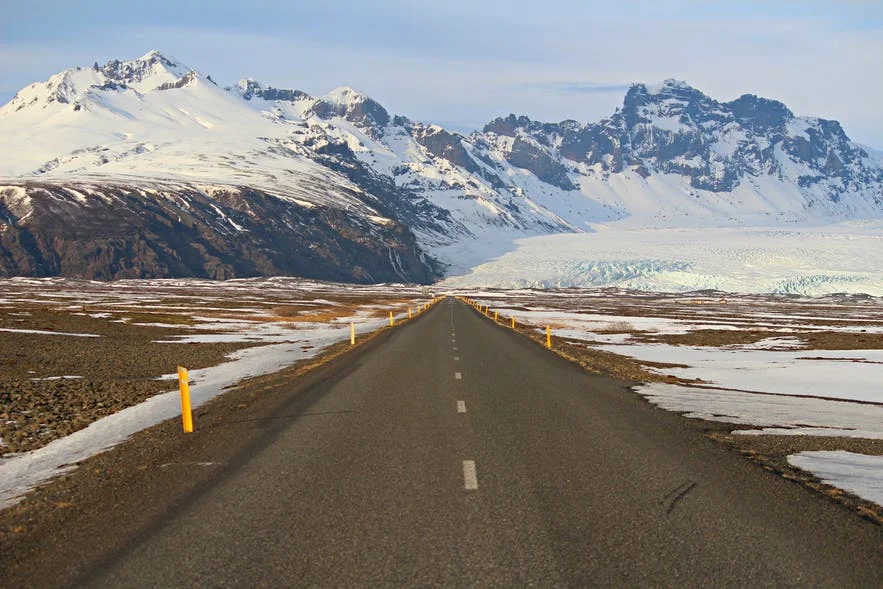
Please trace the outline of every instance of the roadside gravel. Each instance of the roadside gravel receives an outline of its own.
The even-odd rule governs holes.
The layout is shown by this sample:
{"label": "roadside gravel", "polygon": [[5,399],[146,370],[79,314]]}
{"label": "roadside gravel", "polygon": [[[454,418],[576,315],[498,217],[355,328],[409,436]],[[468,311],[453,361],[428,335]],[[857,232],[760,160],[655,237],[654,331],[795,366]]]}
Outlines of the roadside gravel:
{"label": "roadside gravel", "polygon": [[162,376],[174,373],[178,364],[194,369],[219,364],[229,353],[253,345],[248,343],[186,344],[153,343],[158,340],[190,332],[184,329],[143,326],[74,314],[69,310],[32,307],[1,315],[0,326],[7,329],[45,331],[61,334],[87,334],[99,337],[38,334],[21,331],[0,331],[0,440],[0,454],[24,452],[38,448],[53,440],[88,426],[91,422],[176,387],[175,380],[158,380]]}

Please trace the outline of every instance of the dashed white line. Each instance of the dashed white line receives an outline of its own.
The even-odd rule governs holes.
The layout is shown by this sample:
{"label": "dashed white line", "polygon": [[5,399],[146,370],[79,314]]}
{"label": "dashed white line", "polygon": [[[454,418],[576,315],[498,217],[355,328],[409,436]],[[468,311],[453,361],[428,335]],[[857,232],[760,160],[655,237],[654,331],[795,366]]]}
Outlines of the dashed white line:
{"label": "dashed white line", "polygon": [[469,490],[477,490],[478,486],[475,462],[471,460],[463,460],[464,489]]}
{"label": "dashed white line", "polygon": [[456,346],[454,346],[453,349],[454,352],[457,352],[458,351],[458,347]]}
{"label": "dashed white line", "polygon": [[459,361],[460,359],[460,357],[458,356],[454,356],[454,361]]}
{"label": "dashed white line", "polygon": [[455,372],[454,376],[456,380],[462,380],[462,376],[461,372]]}
{"label": "dashed white line", "polygon": [[466,413],[466,406],[465,401],[461,400],[457,400],[457,412],[460,413]]}

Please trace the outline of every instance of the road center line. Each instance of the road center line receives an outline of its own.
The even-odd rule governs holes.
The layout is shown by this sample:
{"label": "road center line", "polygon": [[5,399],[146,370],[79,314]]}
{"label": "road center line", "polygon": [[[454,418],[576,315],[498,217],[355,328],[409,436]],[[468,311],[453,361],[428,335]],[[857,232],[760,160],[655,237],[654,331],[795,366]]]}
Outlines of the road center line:
{"label": "road center line", "polygon": [[462,376],[461,372],[455,372],[455,379],[458,380],[462,380]]}
{"label": "road center line", "polygon": [[464,488],[467,490],[477,490],[478,486],[475,462],[471,460],[463,460]]}
{"label": "road center line", "polygon": [[460,357],[459,359],[459,356],[454,356],[454,361],[459,361]]}
{"label": "road center line", "polygon": [[465,401],[461,400],[457,400],[457,412],[460,413],[466,413],[466,406]]}

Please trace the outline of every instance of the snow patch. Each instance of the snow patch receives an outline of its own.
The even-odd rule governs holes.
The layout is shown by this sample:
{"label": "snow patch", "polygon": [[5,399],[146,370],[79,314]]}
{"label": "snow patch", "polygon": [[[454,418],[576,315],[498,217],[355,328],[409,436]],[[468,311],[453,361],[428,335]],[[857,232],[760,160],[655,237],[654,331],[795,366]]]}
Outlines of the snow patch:
{"label": "snow patch", "polygon": [[0,332],[7,332],[31,334],[46,335],[56,335],[77,337],[96,338],[102,336],[95,334],[73,333],[40,330],[8,328],[0,328]]}
{"label": "snow patch", "polygon": [[883,456],[866,455],[843,451],[807,451],[788,456],[788,461],[791,465],[811,473],[825,483],[847,491],[866,500],[883,506]]}
{"label": "snow patch", "polygon": [[651,403],[669,411],[683,413],[686,417],[755,427],[760,429],[740,430],[733,433],[744,434],[807,435],[883,439],[883,405],[879,405],[784,395],[751,393],[733,390],[683,386],[661,383],[649,383],[633,388]]}

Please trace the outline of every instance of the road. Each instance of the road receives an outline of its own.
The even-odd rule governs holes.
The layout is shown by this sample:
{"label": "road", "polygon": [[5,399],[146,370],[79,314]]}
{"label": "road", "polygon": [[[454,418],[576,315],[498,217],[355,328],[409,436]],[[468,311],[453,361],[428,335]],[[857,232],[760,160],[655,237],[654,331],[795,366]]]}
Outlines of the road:
{"label": "road", "polygon": [[768,473],[708,439],[678,416],[654,408],[613,380],[590,374],[449,298],[420,317],[392,331],[353,358],[344,357],[331,367],[337,375],[296,391],[279,411],[296,417],[277,422],[249,452],[237,459],[205,447],[199,459],[222,464],[215,478],[84,568],[75,585],[102,587],[210,586],[214,587],[557,586],[747,586],[878,587],[883,576],[883,534],[879,528],[802,487]]}

